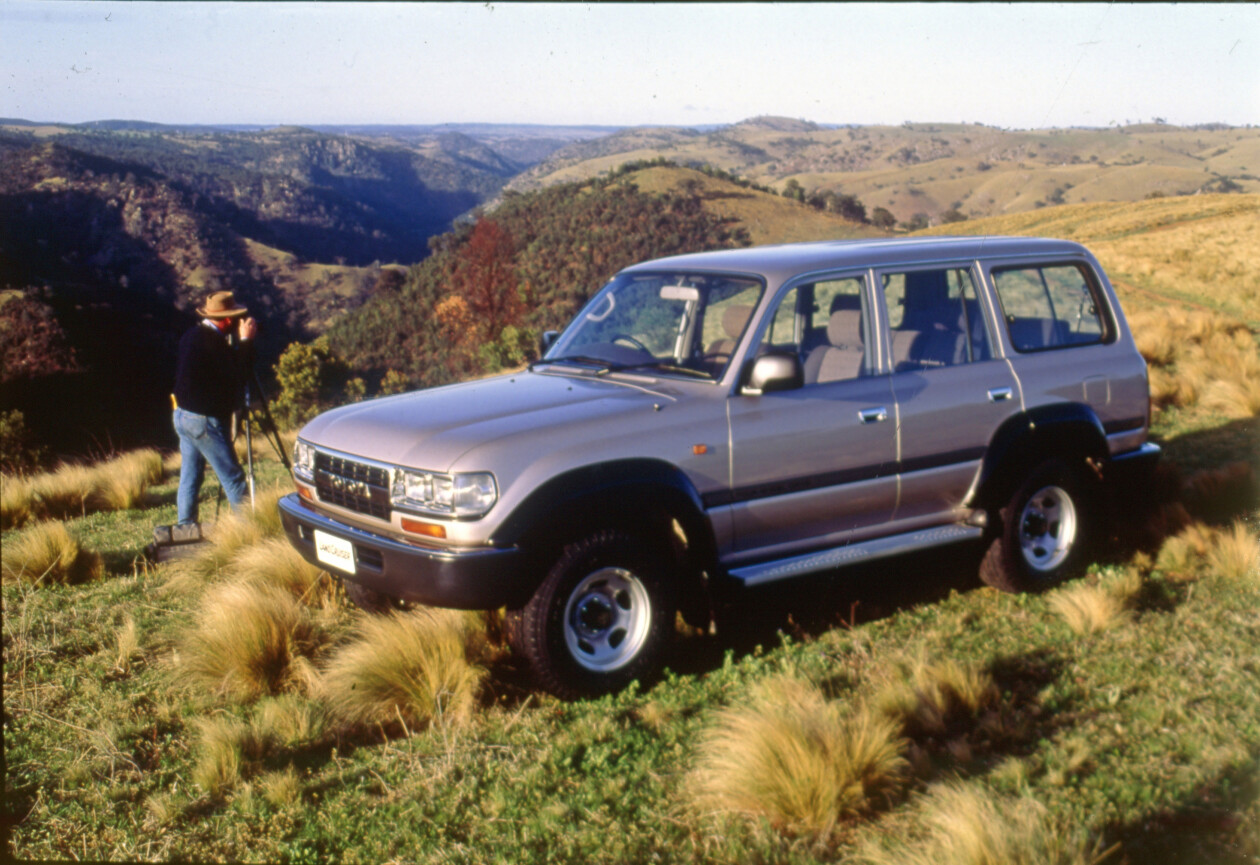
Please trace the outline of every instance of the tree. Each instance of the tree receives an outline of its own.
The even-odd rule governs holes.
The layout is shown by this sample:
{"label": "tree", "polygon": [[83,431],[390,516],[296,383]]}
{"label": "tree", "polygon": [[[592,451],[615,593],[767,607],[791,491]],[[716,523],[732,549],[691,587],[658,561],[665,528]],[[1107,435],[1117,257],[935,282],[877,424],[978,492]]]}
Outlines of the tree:
{"label": "tree", "polygon": [[944,212],[941,217],[941,223],[955,223],[965,221],[969,218],[955,207]]}
{"label": "tree", "polygon": [[915,231],[924,229],[929,226],[929,219],[926,213],[919,212],[913,215],[910,220],[902,224],[903,228],[908,231]]}
{"label": "tree", "polygon": [[781,195],[785,197],[804,203],[805,199],[805,192],[797,180],[793,178],[789,178],[785,183]]}
{"label": "tree", "polygon": [[896,224],[896,218],[890,211],[883,207],[877,207],[872,211],[871,218],[871,223],[875,226],[884,230],[891,230]]}

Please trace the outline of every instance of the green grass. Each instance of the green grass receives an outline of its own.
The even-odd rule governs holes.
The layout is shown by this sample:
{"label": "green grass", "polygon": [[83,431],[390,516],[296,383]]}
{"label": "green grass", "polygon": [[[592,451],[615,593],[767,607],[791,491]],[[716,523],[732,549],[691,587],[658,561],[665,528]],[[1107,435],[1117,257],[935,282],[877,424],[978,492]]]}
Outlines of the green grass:
{"label": "green grass", "polygon": [[[1082,582],[1042,596],[1007,596],[979,586],[965,555],[897,561],[790,601],[764,594],[751,605],[772,607],[747,642],[709,635],[684,636],[672,670],[660,682],[595,701],[563,703],[529,688],[515,659],[465,634],[465,652],[485,669],[460,678],[459,723],[431,723],[407,709],[357,716],[348,676],[335,706],[319,675],[356,642],[356,619],[339,593],[300,594],[319,627],[319,648],[302,677],[242,698],[188,676],[188,638],[197,632],[206,599],[233,580],[257,579],[274,556],[259,542],[183,584],[139,558],[154,525],[174,522],[175,477],[149,489],[145,506],[66,520],[68,530],[104,560],[103,578],[80,585],[6,584],[3,588],[3,669],[6,853],[21,859],[292,862],[966,862],[983,850],[1045,851],[1046,861],[1135,863],[1253,865],[1260,856],[1260,577],[1255,566],[1260,506],[1238,463],[1255,465],[1260,421],[1169,408],[1153,430],[1183,469],[1187,507],[1213,525],[1190,530],[1162,556],[1151,550],[1131,563],[1098,564]],[[785,678],[817,695],[842,731],[866,706],[901,724],[899,783],[873,787],[870,802],[837,797],[836,813],[799,820],[749,808],[698,807],[692,782],[727,719]],[[1072,611],[1106,597],[1124,602],[1083,626]],[[259,460],[260,486],[282,480],[285,471],[273,460]],[[213,479],[203,488],[203,520],[214,520]],[[6,554],[31,526],[0,536]]]}

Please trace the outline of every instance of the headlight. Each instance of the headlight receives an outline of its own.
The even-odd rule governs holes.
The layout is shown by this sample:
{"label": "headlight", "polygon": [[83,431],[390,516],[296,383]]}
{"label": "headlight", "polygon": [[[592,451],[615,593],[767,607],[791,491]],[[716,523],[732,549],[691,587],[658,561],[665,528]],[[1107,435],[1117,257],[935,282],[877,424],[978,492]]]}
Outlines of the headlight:
{"label": "headlight", "polygon": [[293,453],[293,469],[296,476],[307,481],[313,481],[315,468],[315,450],[313,446],[299,439],[295,442]]}
{"label": "headlight", "polygon": [[490,510],[497,500],[497,485],[491,473],[459,473],[451,475],[395,469],[391,494],[391,504],[401,509],[436,515],[462,517],[480,517]]}

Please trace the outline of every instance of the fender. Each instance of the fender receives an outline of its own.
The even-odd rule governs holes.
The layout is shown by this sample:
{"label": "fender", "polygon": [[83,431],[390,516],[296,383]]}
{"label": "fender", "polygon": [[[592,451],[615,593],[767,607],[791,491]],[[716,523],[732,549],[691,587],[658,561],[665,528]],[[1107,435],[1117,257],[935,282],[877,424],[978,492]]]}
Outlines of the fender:
{"label": "fender", "polygon": [[[685,585],[681,586],[680,606],[690,622],[692,614],[707,615],[707,605],[701,614],[697,606],[704,602],[699,572],[714,572],[718,560],[715,536],[699,495],[689,478],[678,468],[662,460],[636,458],[589,465],[557,475],[535,490],[504,520],[493,541],[497,545],[514,545],[543,554],[550,544],[561,543],[580,530],[600,528],[603,523],[626,526],[628,516],[643,516],[640,526],[664,515],[678,521],[687,539]],[[653,528],[664,534],[670,531],[667,523]],[[545,571],[540,565],[539,581]]]}
{"label": "fender", "polygon": [[1104,461],[1108,458],[1108,448],[1103,425],[1092,408],[1082,403],[1064,402],[1038,406],[1010,417],[996,431],[986,451],[969,504],[992,507],[1000,506],[1034,464],[1055,454],[1072,455]]}

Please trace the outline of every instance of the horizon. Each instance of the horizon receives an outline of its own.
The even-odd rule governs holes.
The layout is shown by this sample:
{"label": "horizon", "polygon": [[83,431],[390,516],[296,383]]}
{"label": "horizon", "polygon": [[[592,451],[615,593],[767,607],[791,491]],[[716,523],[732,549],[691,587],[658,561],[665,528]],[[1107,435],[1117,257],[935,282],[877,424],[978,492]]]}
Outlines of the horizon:
{"label": "horizon", "polygon": [[782,116],[838,126],[896,126],[906,122],[976,124],[1002,129],[1106,128],[1163,119],[1173,126],[1253,125],[1260,112],[1260,4],[664,4],[200,3],[0,1],[0,116],[76,126],[112,118],[174,126],[428,126],[465,124],[616,127],[725,126],[758,116]]}

